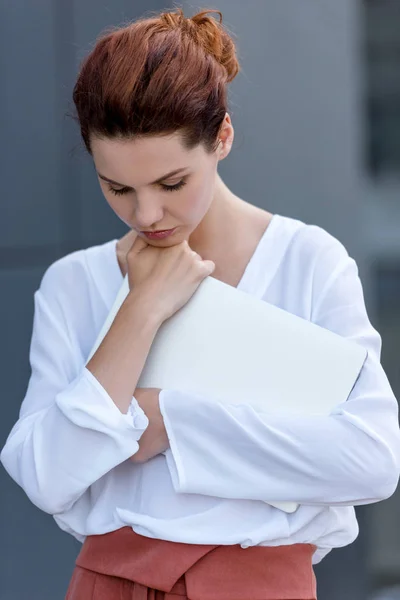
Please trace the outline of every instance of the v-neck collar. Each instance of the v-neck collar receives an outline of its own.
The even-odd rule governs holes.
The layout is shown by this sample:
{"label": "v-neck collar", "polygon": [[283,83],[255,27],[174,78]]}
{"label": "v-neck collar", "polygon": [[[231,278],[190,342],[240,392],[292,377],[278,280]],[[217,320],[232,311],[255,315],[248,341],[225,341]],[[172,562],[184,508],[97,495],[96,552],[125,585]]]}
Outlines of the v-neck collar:
{"label": "v-neck collar", "polygon": [[[269,223],[262,235],[257,245],[246,266],[242,276],[236,288],[239,290],[251,293],[254,293],[255,274],[259,271],[258,266],[260,262],[259,258],[268,254],[269,248],[273,245],[272,242],[280,217],[278,214],[273,214]],[[261,263],[264,264],[264,271],[267,271],[268,262],[264,259]],[[265,275],[263,278],[263,289],[265,289]]]}

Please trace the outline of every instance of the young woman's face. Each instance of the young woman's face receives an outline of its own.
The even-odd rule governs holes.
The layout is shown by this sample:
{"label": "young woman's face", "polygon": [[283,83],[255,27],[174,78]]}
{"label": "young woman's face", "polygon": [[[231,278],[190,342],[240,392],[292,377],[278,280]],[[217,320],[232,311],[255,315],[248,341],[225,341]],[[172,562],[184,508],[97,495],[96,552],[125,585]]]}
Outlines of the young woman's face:
{"label": "young woman's face", "polygon": [[[91,143],[93,159],[102,191],[108,203],[120,219],[151,244],[164,247],[174,245],[188,238],[205,216],[212,203],[217,176],[217,166],[222,154],[217,150],[211,154],[207,153],[201,144],[189,152],[182,146],[179,133],[175,133],[167,137],[162,136],[128,140],[92,138]],[[165,230],[176,229],[171,235],[162,239],[148,238],[144,232],[164,231]],[[170,173],[179,169],[176,174]]]}

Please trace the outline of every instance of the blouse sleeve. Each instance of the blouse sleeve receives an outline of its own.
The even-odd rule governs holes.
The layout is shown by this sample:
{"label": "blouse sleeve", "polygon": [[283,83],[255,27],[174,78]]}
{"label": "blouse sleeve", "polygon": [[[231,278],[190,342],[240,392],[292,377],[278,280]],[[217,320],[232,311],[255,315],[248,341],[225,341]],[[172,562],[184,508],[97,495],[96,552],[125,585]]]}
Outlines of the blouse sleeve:
{"label": "blouse sleeve", "polygon": [[69,333],[70,324],[65,319],[64,307],[60,304],[59,291],[63,286],[61,269],[55,268],[56,262],[44,275],[40,287],[34,294],[34,316],[30,352],[31,377],[20,409],[19,418],[12,429],[1,453],[1,461],[10,475],[24,490],[32,502],[41,509],[53,515],[68,510],[81,495],[96,481],[113,468],[137,452],[139,440],[148,423],[148,419],[134,398],[126,414],[121,412],[97,379],[82,363],[80,350]]}
{"label": "blouse sleeve", "polygon": [[368,319],[356,263],[350,258],[342,245],[337,240],[320,254],[316,264],[313,281],[312,321],[362,345],[368,350],[368,357],[348,400],[336,406],[329,416],[277,416],[258,411],[246,404],[236,405],[222,404],[204,396],[163,389],[160,394],[160,405],[170,443],[166,457],[175,490],[180,493],[200,494],[228,498],[261,500],[272,502],[292,501],[312,505],[361,505],[385,499],[394,493],[398,482],[400,467],[400,440],[397,403],[380,362],[381,338]]}

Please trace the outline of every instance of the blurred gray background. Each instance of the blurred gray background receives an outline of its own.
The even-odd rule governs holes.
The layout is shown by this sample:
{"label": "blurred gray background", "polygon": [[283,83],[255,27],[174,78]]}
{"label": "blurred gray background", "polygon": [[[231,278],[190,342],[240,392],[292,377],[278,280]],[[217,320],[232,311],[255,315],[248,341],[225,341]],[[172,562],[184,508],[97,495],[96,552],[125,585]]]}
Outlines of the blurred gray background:
{"label": "blurred gray background", "polygon": [[[233,151],[220,168],[221,175],[237,195],[268,210],[318,224],[340,239],[359,264],[370,318],[383,337],[383,363],[396,394],[400,397],[400,0],[224,0],[214,0],[206,4],[181,3],[189,17],[202,7],[222,10],[225,25],[236,35],[242,71],[230,88],[230,108],[236,135]],[[126,228],[110,210],[100,191],[91,162],[82,148],[76,123],[65,114],[72,111],[71,94],[79,63],[103,28],[142,16],[145,12],[171,8],[175,4],[153,0],[68,0],[0,0],[0,132],[1,138],[0,303],[2,417],[0,421],[0,447],[16,420],[29,377],[28,355],[33,313],[33,294],[47,265],[66,253],[124,235]],[[0,467],[1,506],[0,600],[62,600],[80,544],[58,529],[51,517],[36,509]],[[399,492],[387,501],[358,510],[361,532],[357,541],[348,548],[333,551],[316,569],[320,600],[400,599],[400,514]]]}

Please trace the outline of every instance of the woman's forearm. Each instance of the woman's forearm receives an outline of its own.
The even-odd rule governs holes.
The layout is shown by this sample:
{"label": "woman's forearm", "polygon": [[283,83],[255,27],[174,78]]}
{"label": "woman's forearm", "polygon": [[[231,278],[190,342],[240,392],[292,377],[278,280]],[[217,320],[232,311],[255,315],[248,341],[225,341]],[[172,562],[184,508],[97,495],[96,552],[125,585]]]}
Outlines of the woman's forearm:
{"label": "woman's forearm", "polygon": [[145,297],[131,291],[127,296],[108,331],[96,352],[85,367],[91,372],[105,389],[121,412],[127,413],[131,401],[153,341],[159,328],[162,323],[162,319]]}

